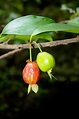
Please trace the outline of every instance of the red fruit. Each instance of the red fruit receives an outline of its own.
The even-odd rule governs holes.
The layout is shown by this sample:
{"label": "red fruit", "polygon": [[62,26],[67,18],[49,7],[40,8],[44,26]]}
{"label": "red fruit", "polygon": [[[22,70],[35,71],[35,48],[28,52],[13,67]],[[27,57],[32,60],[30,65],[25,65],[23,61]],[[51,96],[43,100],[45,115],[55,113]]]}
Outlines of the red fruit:
{"label": "red fruit", "polygon": [[40,71],[36,62],[35,61],[31,62],[29,62],[31,61],[27,62],[26,66],[24,68],[22,73],[23,79],[26,83],[31,85],[36,84],[40,77]]}

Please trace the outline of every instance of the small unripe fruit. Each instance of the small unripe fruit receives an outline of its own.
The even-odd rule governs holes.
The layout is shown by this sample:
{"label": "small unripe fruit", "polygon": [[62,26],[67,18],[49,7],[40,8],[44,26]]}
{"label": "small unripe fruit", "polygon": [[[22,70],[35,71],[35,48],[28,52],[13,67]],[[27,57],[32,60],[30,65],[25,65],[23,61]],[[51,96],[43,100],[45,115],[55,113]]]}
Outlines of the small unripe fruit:
{"label": "small unripe fruit", "polygon": [[46,52],[42,52],[38,53],[36,60],[39,67],[41,71],[46,72],[54,68],[55,66],[55,61],[54,57],[50,54]]}

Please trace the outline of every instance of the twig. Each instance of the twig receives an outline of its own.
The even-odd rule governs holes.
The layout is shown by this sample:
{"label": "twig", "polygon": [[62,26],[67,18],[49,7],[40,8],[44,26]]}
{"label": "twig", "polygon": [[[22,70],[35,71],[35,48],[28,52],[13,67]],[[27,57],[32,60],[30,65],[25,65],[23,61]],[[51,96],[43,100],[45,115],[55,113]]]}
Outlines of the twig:
{"label": "twig", "polygon": [[[51,47],[61,45],[67,45],[67,44],[79,42],[79,37],[74,38],[62,40],[60,40],[49,42],[39,43],[37,43],[43,47]],[[1,45],[0,43],[0,49],[11,49],[9,50],[16,49],[20,49],[20,48],[24,49],[28,49],[29,47],[29,43],[27,44],[6,44],[2,43]],[[33,48],[38,48],[34,45],[33,43]]]}
{"label": "twig", "polygon": [[77,37],[75,38],[67,39],[63,40],[59,40],[46,43],[41,43],[41,46],[44,47],[51,47],[61,45],[67,45],[71,43],[74,43],[79,42],[79,37]]}
{"label": "twig", "polygon": [[23,49],[17,49],[13,50],[0,56],[0,59],[2,59],[12,55],[16,53],[17,52],[21,51]]}
{"label": "twig", "polygon": [[[9,56],[14,54],[15,53],[23,50],[24,49],[28,49],[29,47],[29,43],[27,44],[6,44],[2,43],[1,45],[0,43],[0,49],[6,49],[13,50],[9,52],[0,56],[0,59],[2,59]],[[62,40],[59,40],[50,42],[38,43],[40,46],[45,47],[51,47],[61,45],[67,45],[67,44],[79,42],[79,37],[74,38]],[[37,48],[36,45],[35,46],[33,42],[33,47],[31,48]]]}

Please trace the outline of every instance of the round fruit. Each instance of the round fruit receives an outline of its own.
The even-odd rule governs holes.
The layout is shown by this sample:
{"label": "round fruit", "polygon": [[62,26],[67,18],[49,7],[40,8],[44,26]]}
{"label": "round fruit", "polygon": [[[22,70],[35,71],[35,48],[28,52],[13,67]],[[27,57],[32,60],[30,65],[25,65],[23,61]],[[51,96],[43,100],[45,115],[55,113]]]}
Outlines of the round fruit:
{"label": "round fruit", "polygon": [[46,52],[40,52],[39,54],[38,52],[37,59],[36,60],[39,67],[41,71],[45,72],[49,71],[49,70],[54,68],[55,64],[55,60],[53,56],[50,54]]}
{"label": "round fruit", "polygon": [[34,61],[32,62],[27,62],[26,66],[24,68],[22,73],[23,79],[26,83],[32,85],[32,84],[36,84],[40,77],[40,71],[38,66],[36,62]]}

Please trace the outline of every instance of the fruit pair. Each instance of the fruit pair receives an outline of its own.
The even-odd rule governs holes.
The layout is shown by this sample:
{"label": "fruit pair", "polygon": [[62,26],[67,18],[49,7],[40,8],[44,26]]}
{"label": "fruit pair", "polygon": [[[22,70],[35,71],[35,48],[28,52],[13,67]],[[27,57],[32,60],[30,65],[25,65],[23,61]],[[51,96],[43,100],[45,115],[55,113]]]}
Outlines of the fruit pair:
{"label": "fruit pair", "polygon": [[29,84],[28,90],[28,94],[32,89],[36,94],[38,90],[38,85],[36,84],[38,81],[40,77],[40,70],[44,72],[47,72],[50,78],[52,78],[51,70],[53,69],[55,65],[55,61],[54,57],[50,54],[46,52],[42,52],[38,53],[36,60],[36,61],[31,62],[29,61],[27,61],[27,63],[23,70],[23,78],[25,82]]}

